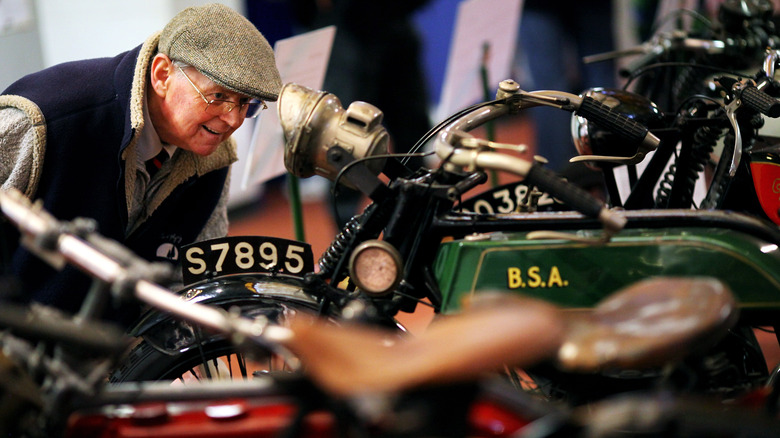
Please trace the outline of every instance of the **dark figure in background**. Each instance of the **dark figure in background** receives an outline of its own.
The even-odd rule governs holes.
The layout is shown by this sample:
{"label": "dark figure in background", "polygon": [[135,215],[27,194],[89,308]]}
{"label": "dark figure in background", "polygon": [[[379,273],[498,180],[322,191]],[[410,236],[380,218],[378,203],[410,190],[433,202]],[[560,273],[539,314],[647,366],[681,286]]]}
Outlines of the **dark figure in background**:
{"label": "dark figure in background", "polygon": [[[296,17],[303,26],[309,29],[316,29],[330,25],[337,25],[337,30],[323,88],[337,96],[345,108],[354,101],[364,101],[376,106],[384,113],[383,124],[390,134],[392,151],[396,153],[407,152],[430,128],[428,113],[428,97],[421,62],[421,45],[411,15],[428,1],[424,0],[293,0]],[[362,197],[360,193],[340,187],[334,208],[334,214],[338,227],[343,226],[358,210]],[[416,158],[409,161],[408,165],[413,171],[423,164],[423,159]]]}
{"label": "dark figure in background", "polygon": [[[615,67],[613,62],[607,61],[585,65],[581,60],[585,56],[614,50],[612,2],[608,0],[574,1],[525,0],[521,17],[515,76],[521,78],[523,88],[527,90],[557,90],[578,94],[588,87],[613,87],[615,80]],[[546,158],[550,169],[560,173],[566,166],[569,159],[577,154],[572,141],[570,132],[571,114],[557,109],[540,107],[530,110],[535,131],[536,153]]]}

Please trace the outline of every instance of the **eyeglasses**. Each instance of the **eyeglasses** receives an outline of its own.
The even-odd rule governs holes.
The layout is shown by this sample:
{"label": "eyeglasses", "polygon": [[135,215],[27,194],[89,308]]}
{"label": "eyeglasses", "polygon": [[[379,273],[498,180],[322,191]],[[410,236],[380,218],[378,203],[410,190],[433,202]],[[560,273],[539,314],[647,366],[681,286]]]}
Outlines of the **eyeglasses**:
{"label": "eyeglasses", "polygon": [[243,112],[245,118],[256,118],[262,110],[267,109],[267,105],[264,101],[257,99],[252,99],[247,102],[237,103],[229,100],[219,99],[213,99],[209,100],[200,90],[188,76],[180,66],[176,66],[201,97],[206,104],[204,111],[211,115],[219,117],[230,112],[238,106],[240,112]]}

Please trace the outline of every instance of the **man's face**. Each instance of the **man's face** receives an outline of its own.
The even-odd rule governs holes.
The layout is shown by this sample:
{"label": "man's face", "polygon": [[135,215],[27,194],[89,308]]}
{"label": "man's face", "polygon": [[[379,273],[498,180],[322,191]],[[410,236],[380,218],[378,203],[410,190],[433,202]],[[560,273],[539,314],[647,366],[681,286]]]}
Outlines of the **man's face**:
{"label": "man's face", "polygon": [[[244,121],[243,113],[238,106],[228,113],[214,115],[205,111],[207,104],[197,90],[209,101],[214,99],[227,100],[237,103],[246,101],[247,97],[221,87],[193,68],[185,67],[184,72],[170,63],[164,82],[164,93],[155,91],[160,98],[157,105],[150,104],[153,124],[162,141],[203,156],[213,153],[219,144],[227,139]],[[157,117],[153,116],[157,111]]]}

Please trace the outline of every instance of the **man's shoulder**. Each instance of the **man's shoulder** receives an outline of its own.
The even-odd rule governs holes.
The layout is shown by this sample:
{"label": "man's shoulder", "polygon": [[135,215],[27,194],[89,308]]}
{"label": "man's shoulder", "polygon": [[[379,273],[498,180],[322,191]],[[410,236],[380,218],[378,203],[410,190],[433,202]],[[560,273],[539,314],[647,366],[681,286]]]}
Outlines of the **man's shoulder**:
{"label": "man's shoulder", "polygon": [[33,197],[39,181],[41,161],[45,151],[45,130],[39,113],[33,104],[25,99],[15,96],[0,96],[0,152],[0,186],[4,189],[13,188],[20,191],[29,197]]}
{"label": "man's shoulder", "polygon": [[43,135],[45,131],[43,117],[40,110],[35,103],[23,97],[14,95],[0,95],[0,133],[3,138],[0,144],[6,143],[14,140],[9,140],[8,136],[13,132],[22,135],[26,131],[33,128],[37,130],[44,130],[39,134]]}
{"label": "man's shoulder", "polygon": [[87,110],[108,104],[116,100],[119,95],[128,92],[117,88],[125,87],[129,90],[131,85],[129,81],[125,84],[116,80],[118,74],[123,65],[131,66],[128,78],[132,78],[132,70],[138,50],[133,50],[111,57],[97,58],[61,63],[21,78],[6,89],[2,94],[22,96],[36,103],[46,115],[47,120],[51,121],[65,115]]}

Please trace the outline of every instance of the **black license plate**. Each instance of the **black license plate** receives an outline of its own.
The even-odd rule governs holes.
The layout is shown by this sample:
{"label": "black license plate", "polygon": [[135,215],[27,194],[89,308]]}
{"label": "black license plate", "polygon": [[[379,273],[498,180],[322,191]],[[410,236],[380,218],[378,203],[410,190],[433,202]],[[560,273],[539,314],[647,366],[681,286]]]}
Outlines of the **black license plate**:
{"label": "black license plate", "polygon": [[279,238],[260,236],[232,236],[193,243],[182,247],[183,253],[182,268],[184,284],[191,284],[201,280],[227,275],[246,273],[278,273],[296,276],[301,276],[314,271],[313,253],[310,245],[303,242]]}
{"label": "black license plate", "polygon": [[[521,211],[520,206],[524,203],[528,190],[528,185],[521,181],[519,182],[512,182],[483,192],[463,201],[459,206],[459,211],[483,214],[492,214],[511,213]],[[542,193],[536,202],[536,209],[539,211],[556,211],[569,209],[558,200],[546,193]]]}

